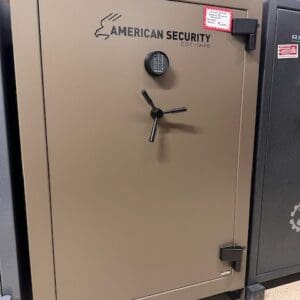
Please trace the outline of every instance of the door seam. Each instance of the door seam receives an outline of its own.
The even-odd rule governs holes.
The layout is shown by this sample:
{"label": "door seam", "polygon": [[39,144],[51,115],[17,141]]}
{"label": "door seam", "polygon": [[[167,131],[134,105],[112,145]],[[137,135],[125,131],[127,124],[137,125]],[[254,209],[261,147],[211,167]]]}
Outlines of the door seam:
{"label": "door seam", "polygon": [[41,1],[37,0],[38,27],[39,37],[39,41],[41,69],[42,94],[43,100],[43,107],[44,119],[45,133],[46,155],[47,167],[48,185],[49,199],[50,213],[51,231],[52,253],[53,267],[54,283],[55,289],[54,291],[56,300],[58,299],[57,290],[56,267],[55,257],[54,238],[53,216],[52,203],[51,185],[50,170],[48,140],[47,120],[46,111],[45,87],[44,82],[44,67],[43,58],[42,45],[41,22],[40,2]]}

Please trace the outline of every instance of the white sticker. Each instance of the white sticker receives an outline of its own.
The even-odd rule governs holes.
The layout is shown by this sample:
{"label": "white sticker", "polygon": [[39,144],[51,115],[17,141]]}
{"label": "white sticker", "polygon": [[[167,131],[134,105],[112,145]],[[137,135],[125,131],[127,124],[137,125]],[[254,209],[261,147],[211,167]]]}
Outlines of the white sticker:
{"label": "white sticker", "polygon": [[278,59],[285,59],[298,58],[299,56],[299,49],[298,44],[285,44],[281,45],[278,45]]}
{"label": "white sticker", "polygon": [[232,31],[232,29],[233,11],[229,9],[214,7],[206,6],[204,8],[204,28],[208,30],[212,30],[230,32]]}

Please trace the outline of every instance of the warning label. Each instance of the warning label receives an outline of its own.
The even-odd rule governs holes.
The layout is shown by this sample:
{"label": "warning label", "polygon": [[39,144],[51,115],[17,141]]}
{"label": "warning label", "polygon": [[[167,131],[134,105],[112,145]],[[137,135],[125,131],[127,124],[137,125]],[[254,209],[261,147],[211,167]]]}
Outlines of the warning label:
{"label": "warning label", "polygon": [[278,45],[278,59],[285,59],[298,58],[299,56],[299,48],[298,44],[286,44],[282,45]]}
{"label": "warning label", "polygon": [[233,11],[229,9],[215,7],[211,7],[207,6],[205,7],[204,8],[204,28],[208,30],[212,30],[229,32],[233,31],[232,30]]}

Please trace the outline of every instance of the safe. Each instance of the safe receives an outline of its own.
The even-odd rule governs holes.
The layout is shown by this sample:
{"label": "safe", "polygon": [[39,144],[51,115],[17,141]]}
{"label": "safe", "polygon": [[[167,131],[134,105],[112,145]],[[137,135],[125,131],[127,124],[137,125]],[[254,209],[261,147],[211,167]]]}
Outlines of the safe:
{"label": "safe", "polygon": [[6,1],[0,1],[0,300],[28,300],[31,295],[29,266],[28,261],[28,250],[25,213],[23,185],[22,181],[20,145],[18,135],[18,127],[15,91],[15,87],[12,46],[9,3]]}
{"label": "safe", "polygon": [[[276,279],[300,272],[300,259],[299,255],[300,239],[300,187],[299,156],[300,147],[298,111],[299,107],[298,97],[300,93],[299,78],[300,61],[299,56],[300,33],[299,29],[300,21],[300,1],[273,0],[265,2],[263,28],[263,43],[259,107],[256,146],[256,157],[253,187],[253,205],[250,247],[248,283],[250,286]],[[264,290],[262,286],[257,290]]]}
{"label": "safe", "polygon": [[101,1],[41,0],[15,1],[11,1],[16,75],[23,170],[27,213],[33,296],[35,300],[78,300],[83,299],[132,300],[196,300],[222,293],[242,289],[245,283],[251,176],[253,155],[260,41],[260,28],[262,6],[259,1],[214,0],[204,1],[128,0]]}

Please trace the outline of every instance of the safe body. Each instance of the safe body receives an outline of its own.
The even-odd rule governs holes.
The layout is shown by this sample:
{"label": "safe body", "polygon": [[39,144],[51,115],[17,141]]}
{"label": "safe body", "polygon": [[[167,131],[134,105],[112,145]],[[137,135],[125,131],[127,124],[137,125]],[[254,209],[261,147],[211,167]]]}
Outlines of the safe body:
{"label": "safe body", "polygon": [[[261,18],[261,1],[213,1],[189,3],[182,1],[149,0],[87,1],[29,1],[12,1],[16,74],[23,164],[29,233],[33,292],[35,300],[101,299],[114,300],[144,299],[167,300],[194,300],[225,292],[244,288],[246,248],[242,257],[241,270],[235,271],[229,263],[220,259],[220,248],[229,245],[247,246],[248,225],[259,55],[259,30],[257,50],[246,52],[244,39],[227,32],[204,29],[204,12],[207,6],[215,6],[233,14],[233,18]],[[149,107],[140,93],[145,89],[158,107],[164,110],[184,106],[189,110],[185,113],[165,116],[160,120],[155,143],[149,143],[148,139],[153,121]],[[168,56],[170,67],[164,76],[153,77],[145,71],[144,60],[152,51],[161,51]]]}
{"label": "safe body", "polygon": [[256,148],[256,155],[254,175],[252,221],[249,263],[248,285],[265,282],[299,272],[300,268],[299,248],[300,244],[299,234],[300,230],[299,200],[300,184],[299,159],[300,144],[299,139],[299,120],[298,116],[300,91],[299,84],[299,73],[300,63],[298,50],[300,39],[299,25],[300,9],[299,1],[274,0],[265,2],[264,13],[264,19],[260,94]]}

